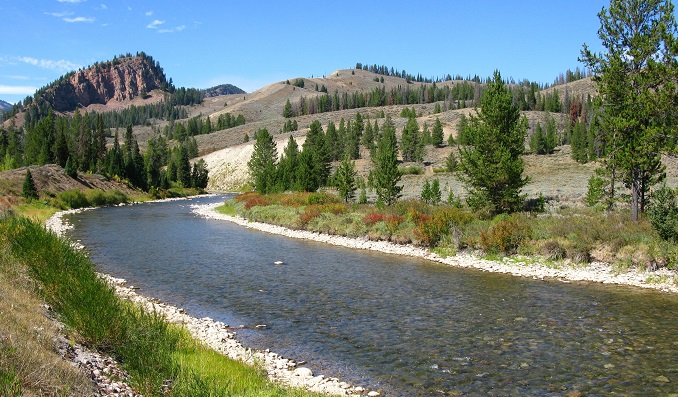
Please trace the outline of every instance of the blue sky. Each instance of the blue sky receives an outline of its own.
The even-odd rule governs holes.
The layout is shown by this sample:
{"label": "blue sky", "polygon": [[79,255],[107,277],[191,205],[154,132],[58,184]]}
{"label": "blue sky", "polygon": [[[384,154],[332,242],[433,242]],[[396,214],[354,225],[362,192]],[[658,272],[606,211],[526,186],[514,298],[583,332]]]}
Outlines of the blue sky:
{"label": "blue sky", "polygon": [[577,60],[584,42],[595,50],[600,50],[598,12],[610,2],[601,0],[556,0],[522,1],[468,0],[388,2],[372,1],[231,1],[197,2],[166,0],[129,1],[87,0],[0,0],[2,20],[0,55],[0,99],[14,103],[69,71],[111,59],[115,55],[144,51],[158,61],[176,86],[205,88],[228,82],[250,92],[277,81],[291,78],[330,75],[334,70],[354,67],[356,63],[384,65],[427,77],[443,76],[447,74],[490,76],[495,69],[501,70],[502,77],[551,83],[558,74],[582,66]]}

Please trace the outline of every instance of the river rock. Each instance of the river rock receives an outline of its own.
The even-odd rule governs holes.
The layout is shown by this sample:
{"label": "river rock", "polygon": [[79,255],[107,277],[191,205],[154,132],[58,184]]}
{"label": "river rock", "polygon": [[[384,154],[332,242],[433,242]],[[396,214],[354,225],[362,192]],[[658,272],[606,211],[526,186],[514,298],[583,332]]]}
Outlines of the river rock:
{"label": "river rock", "polygon": [[311,369],[304,367],[300,367],[302,368],[296,368],[294,371],[294,375],[297,376],[305,378],[309,378],[313,376],[313,373]]}

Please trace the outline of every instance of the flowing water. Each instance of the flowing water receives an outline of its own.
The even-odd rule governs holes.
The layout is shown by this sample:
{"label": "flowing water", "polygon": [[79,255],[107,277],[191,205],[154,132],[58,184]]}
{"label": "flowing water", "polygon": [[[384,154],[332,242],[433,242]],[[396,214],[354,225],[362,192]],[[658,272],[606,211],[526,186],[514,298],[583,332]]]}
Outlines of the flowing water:
{"label": "flowing water", "polygon": [[[208,316],[233,326],[267,324],[267,329],[245,329],[237,332],[244,345],[275,351],[289,358],[306,361],[315,372],[384,391],[387,396],[469,395],[477,396],[550,395],[670,395],[678,392],[678,296],[633,288],[587,283],[546,282],[456,268],[407,257],[342,248],[258,232],[223,221],[200,218],[191,213],[190,205],[223,201],[223,196],[93,210],[68,217],[75,227],[69,235],[85,244],[99,270],[126,279],[143,293],[183,308],[196,317]],[[285,265],[272,264],[280,259]]]}

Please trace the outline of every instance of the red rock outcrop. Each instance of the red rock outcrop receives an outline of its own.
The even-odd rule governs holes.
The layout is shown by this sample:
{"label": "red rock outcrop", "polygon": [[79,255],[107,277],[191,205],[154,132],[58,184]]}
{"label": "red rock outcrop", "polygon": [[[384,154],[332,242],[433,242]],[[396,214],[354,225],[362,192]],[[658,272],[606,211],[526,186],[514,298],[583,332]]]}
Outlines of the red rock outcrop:
{"label": "red rock outcrop", "polygon": [[144,93],[159,88],[164,88],[167,84],[163,69],[148,56],[136,56],[119,58],[108,62],[97,64],[87,69],[77,71],[67,76],[48,90],[53,98],[52,105],[56,111],[71,111],[80,106],[88,106],[92,104],[107,104],[110,100],[119,101],[130,100]]}

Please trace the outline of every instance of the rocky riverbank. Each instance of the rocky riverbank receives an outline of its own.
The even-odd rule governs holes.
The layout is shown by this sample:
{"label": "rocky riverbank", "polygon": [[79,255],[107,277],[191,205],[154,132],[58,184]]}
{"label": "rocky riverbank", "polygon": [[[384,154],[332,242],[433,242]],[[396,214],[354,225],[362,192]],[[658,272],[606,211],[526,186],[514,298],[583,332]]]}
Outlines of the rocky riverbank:
{"label": "rocky riverbank", "polygon": [[586,264],[578,264],[567,262],[545,264],[526,259],[506,258],[501,261],[486,260],[468,253],[460,253],[454,256],[443,257],[424,248],[411,245],[401,245],[383,241],[371,241],[366,238],[354,238],[325,234],[302,230],[295,230],[275,225],[250,221],[244,218],[222,214],[214,210],[220,203],[205,205],[194,205],[193,210],[196,214],[209,218],[229,221],[253,229],[294,238],[306,239],[356,249],[363,249],[427,259],[453,266],[478,269],[484,271],[510,274],[516,276],[545,280],[558,280],[564,282],[592,282],[623,285],[655,289],[669,293],[678,293],[678,285],[672,282],[676,276],[676,272],[666,269],[648,272],[633,269],[623,272],[616,272],[614,268],[608,264],[597,262]]}
{"label": "rocky riverbank", "polygon": [[[139,295],[134,286],[127,286],[125,280],[101,274],[103,278],[113,286],[119,296],[137,303],[148,310],[160,313],[171,323],[183,325],[195,338],[200,340],[213,349],[233,359],[261,367],[266,371],[270,379],[281,384],[336,396],[362,395],[373,397],[381,396],[379,392],[348,384],[336,378],[313,374],[312,370],[293,360],[285,358],[268,350],[258,350],[245,347],[237,338],[237,329],[243,326],[233,327],[207,317],[198,319],[189,315],[183,309],[161,302],[156,299]],[[126,376],[113,359],[88,350],[80,346],[61,345],[60,349],[64,358],[87,371],[96,384],[102,395],[111,397],[126,396],[139,396],[125,383]],[[63,221],[63,216],[85,210],[83,209],[59,212],[46,221],[46,228],[60,235],[73,226]],[[112,382],[110,374],[115,374],[117,381]],[[73,245],[82,248],[77,240]]]}

